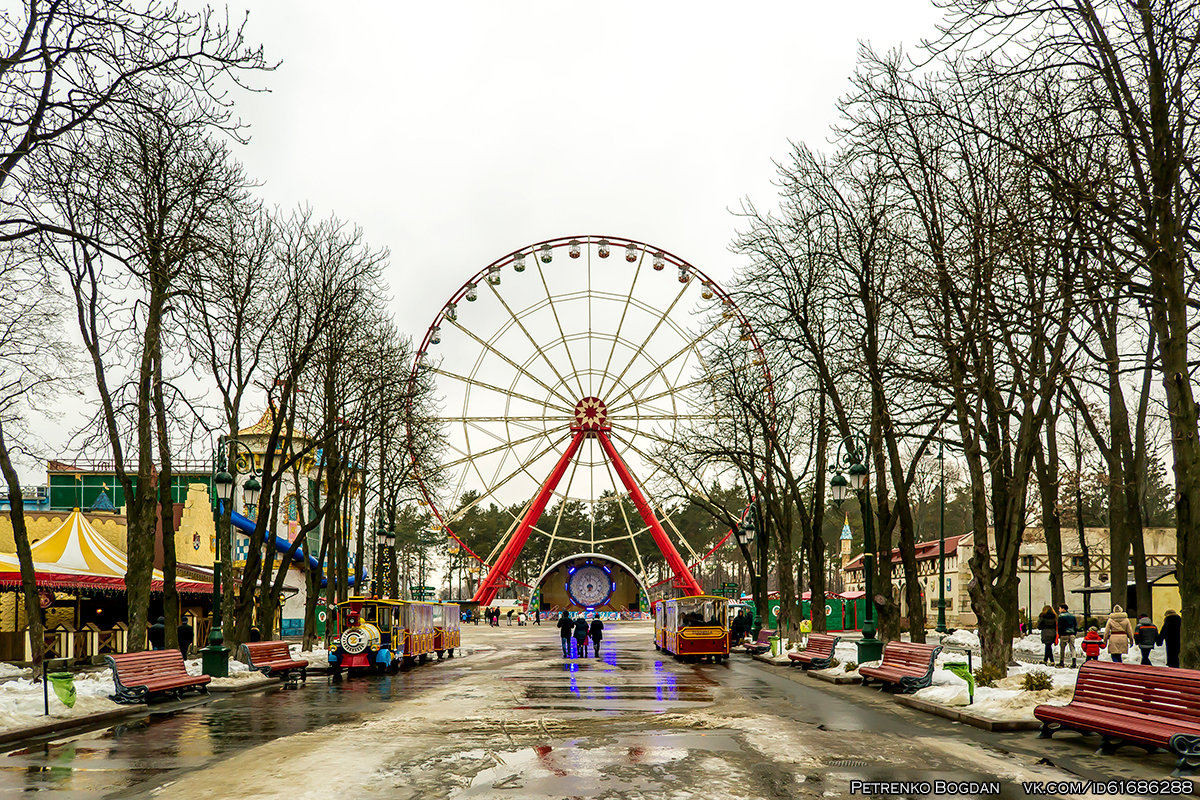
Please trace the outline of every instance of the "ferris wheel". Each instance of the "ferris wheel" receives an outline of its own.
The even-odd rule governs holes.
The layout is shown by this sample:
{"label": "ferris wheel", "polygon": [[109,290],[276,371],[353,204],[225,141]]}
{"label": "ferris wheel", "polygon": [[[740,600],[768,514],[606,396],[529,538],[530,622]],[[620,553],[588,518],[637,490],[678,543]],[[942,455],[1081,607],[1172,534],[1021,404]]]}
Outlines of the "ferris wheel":
{"label": "ferris wheel", "polygon": [[[555,546],[596,553],[617,542],[628,542],[644,581],[647,571],[643,556],[656,546],[670,567],[677,586],[687,595],[700,592],[687,564],[700,560],[666,504],[655,500],[654,490],[670,480],[669,449],[687,426],[712,420],[720,412],[711,392],[715,369],[705,358],[706,341],[736,342],[737,368],[767,373],[762,348],[750,325],[729,294],[696,267],[661,248],[621,237],[581,236],[542,241],[507,254],[473,274],[440,308],[419,346],[411,379],[424,372],[435,377],[446,450],[436,473],[417,476],[437,524],[487,571],[474,598],[486,606],[509,580],[509,573],[530,536],[546,537],[542,569]],[[470,538],[459,529],[475,508],[502,508],[508,530],[490,552],[475,553]],[[621,529],[597,527],[597,507],[618,498],[622,500]],[[687,489],[703,494],[704,480]]]}

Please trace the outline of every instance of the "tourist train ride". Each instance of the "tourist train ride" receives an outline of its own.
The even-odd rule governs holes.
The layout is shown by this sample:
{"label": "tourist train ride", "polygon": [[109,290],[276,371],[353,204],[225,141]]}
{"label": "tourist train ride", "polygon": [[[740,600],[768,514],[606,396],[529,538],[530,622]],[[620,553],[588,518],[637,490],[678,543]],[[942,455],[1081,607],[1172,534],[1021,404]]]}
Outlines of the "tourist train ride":
{"label": "tourist train ride", "polygon": [[433,648],[440,660],[445,653],[448,657],[453,657],[455,648],[460,646],[461,642],[460,626],[461,622],[461,611],[458,604],[450,603],[434,603],[433,608],[433,618],[434,640]]}
{"label": "tourist train ride", "polygon": [[678,659],[689,659],[696,658],[720,663],[730,654],[730,637],[728,613],[728,600],[722,597],[699,595],[658,601],[655,605],[655,647],[673,655]]}
{"label": "tourist train ride", "polygon": [[445,652],[452,656],[455,647],[460,645],[458,604],[408,601],[369,597],[352,597],[337,606],[328,658],[335,670],[382,670],[412,663],[424,663],[435,651],[440,659]]}

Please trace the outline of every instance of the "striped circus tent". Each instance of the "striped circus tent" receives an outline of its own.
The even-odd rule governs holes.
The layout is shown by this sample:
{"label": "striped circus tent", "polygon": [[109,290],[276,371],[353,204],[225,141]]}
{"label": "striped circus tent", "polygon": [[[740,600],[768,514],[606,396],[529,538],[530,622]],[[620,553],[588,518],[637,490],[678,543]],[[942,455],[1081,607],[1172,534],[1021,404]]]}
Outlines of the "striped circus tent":
{"label": "striped circus tent", "polygon": [[[102,537],[91,525],[79,509],[75,509],[59,528],[31,546],[37,585],[41,587],[71,589],[124,590],[127,558],[125,553]],[[20,566],[16,554],[0,553],[0,586],[20,585]],[[206,594],[211,593],[211,585],[197,581],[177,580],[176,585],[179,593]],[[152,570],[151,591],[163,592],[164,577],[160,570]]]}

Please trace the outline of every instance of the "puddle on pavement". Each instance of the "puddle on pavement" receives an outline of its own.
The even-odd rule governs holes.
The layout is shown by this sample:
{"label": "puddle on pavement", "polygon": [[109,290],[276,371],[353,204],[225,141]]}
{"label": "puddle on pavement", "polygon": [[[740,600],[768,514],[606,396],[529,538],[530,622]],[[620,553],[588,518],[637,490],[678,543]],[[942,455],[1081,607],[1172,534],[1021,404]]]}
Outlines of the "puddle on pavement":
{"label": "puddle on pavement", "polygon": [[672,783],[678,788],[709,786],[703,777],[711,772],[714,777],[728,772],[728,762],[715,754],[736,752],[740,749],[732,731],[713,731],[702,733],[651,733],[619,737],[611,744],[587,748],[579,739],[504,751],[475,751],[461,754],[465,758],[489,760],[494,763],[475,774],[468,785],[449,795],[454,798],[493,797],[499,792],[511,792],[511,796],[524,798],[615,797],[661,791]]}

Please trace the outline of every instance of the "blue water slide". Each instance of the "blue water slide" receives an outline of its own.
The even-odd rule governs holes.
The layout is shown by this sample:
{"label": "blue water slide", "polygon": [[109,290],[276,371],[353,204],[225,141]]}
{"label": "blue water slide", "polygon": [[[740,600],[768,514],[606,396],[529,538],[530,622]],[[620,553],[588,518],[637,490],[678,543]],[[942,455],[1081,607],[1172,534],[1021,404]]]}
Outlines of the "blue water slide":
{"label": "blue water slide", "polygon": [[[230,516],[232,526],[249,535],[253,535],[256,528],[256,522],[236,512],[231,512]],[[292,542],[277,537],[269,531],[264,531],[264,540],[274,545],[278,552],[286,554],[291,550]],[[309,555],[307,559],[310,569],[315,569],[324,574],[323,568],[313,556]],[[292,556],[293,560],[299,562],[305,559],[302,550],[298,548]],[[348,586],[355,586],[355,575],[350,575],[348,579]],[[322,587],[326,584],[326,580],[323,576],[321,583]]]}

